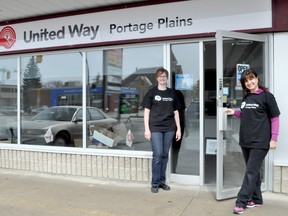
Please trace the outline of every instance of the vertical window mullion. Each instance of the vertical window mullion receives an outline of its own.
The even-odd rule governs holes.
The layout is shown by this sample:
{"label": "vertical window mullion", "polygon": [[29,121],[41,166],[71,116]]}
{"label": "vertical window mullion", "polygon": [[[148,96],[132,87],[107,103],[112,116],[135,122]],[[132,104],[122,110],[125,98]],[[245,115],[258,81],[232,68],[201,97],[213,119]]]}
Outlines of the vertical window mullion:
{"label": "vertical window mullion", "polygon": [[[83,134],[82,139],[83,137],[83,148],[86,148],[87,146],[87,140],[86,142],[87,134],[87,115],[86,111],[87,103],[87,77],[89,77],[89,75],[87,72],[87,57],[86,52],[82,52],[82,89],[82,98],[83,116],[83,127],[82,125]],[[89,88],[88,89],[89,91]]]}

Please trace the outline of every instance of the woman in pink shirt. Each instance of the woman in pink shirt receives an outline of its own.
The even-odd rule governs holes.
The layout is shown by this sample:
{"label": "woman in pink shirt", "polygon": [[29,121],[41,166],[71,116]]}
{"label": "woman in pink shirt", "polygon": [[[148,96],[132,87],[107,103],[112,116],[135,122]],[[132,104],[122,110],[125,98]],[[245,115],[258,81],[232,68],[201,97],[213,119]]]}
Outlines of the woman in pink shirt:
{"label": "woman in pink shirt", "polygon": [[265,157],[270,149],[276,149],[279,126],[279,118],[280,112],[276,101],[273,95],[269,92],[267,88],[261,85],[258,74],[253,69],[247,69],[242,73],[240,81],[245,94],[243,98],[240,110],[227,109],[226,113],[229,115],[233,115],[237,117],[241,120],[239,137],[240,135],[239,144],[241,147],[246,166],[246,171],[241,188],[237,196],[236,204],[233,210],[233,214],[240,214],[244,212],[245,208],[250,208],[263,205],[263,199],[261,189],[261,179],[260,170]]}

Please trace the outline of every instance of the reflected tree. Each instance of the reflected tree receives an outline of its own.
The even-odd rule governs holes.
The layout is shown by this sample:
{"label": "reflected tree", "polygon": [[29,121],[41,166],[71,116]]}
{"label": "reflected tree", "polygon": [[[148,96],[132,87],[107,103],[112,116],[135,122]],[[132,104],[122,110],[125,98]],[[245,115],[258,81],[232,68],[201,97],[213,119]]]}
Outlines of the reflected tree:
{"label": "reflected tree", "polygon": [[[23,86],[22,84],[23,90],[23,107],[25,111],[29,111],[30,106],[35,105],[35,102],[29,101],[34,97],[31,97],[31,94],[34,90],[34,92],[42,88],[41,77],[40,69],[39,68],[37,64],[36,60],[34,56],[32,56],[28,62],[25,69],[23,76]],[[39,102],[39,98],[37,98],[37,105]]]}
{"label": "reflected tree", "polygon": [[35,56],[32,56],[27,64],[24,72],[23,81],[23,87],[24,89],[37,88],[41,88],[42,86],[41,79],[41,75],[40,70],[38,66],[34,57]]}

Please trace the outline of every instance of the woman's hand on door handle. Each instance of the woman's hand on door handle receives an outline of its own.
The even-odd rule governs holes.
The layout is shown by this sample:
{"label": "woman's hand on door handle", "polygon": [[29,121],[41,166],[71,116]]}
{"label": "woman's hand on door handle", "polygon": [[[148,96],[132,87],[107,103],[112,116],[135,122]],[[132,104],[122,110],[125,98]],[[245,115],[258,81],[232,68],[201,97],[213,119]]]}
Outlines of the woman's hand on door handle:
{"label": "woman's hand on door handle", "polygon": [[230,108],[227,108],[225,111],[226,114],[229,115],[234,115],[235,112],[236,111]]}

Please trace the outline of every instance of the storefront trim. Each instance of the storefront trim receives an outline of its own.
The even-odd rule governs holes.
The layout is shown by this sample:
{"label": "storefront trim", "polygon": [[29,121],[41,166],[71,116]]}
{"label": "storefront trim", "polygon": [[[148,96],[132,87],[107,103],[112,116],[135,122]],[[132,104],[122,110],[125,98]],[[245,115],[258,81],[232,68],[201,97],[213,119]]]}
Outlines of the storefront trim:
{"label": "storefront trim", "polygon": [[[33,50],[37,49],[62,48],[78,45],[98,44],[115,42],[116,43],[133,40],[140,40],[152,38],[170,37],[182,35],[187,35],[202,34],[214,32],[218,29],[232,30],[243,29],[251,29],[272,28],[272,10],[268,0],[264,5],[262,0],[258,0],[248,8],[243,4],[237,6],[237,11],[233,4],[227,4],[227,0],[221,0],[222,3],[210,2],[211,7],[206,8],[206,1],[184,1],[173,3],[117,10],[69,16],[44,20],[2,26],[1,31],[9,36],[9,40],[0,47],[0,52],[10,53],[9,52]],[[226,3],[225,9],[219,5]],[[175,14],[175,7],[177,7],[179,12]],[[150,13],[149,19],[145,14]],[[136,18],[131,21],[131,17]],[[225,22],[228,18],[230,22]],[[257,5],[258,1],[262,3]],[[249,0],[245,0],[249,4]]]}

